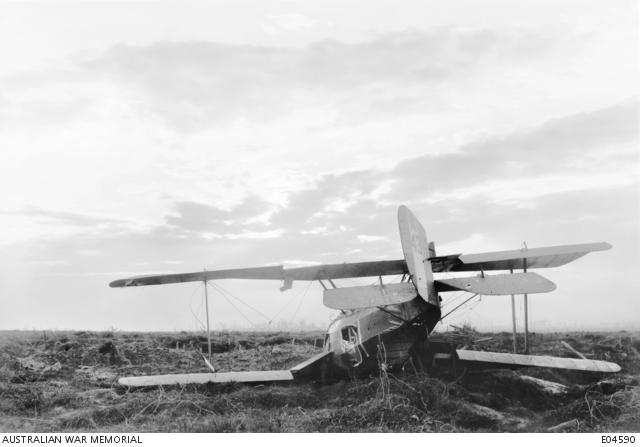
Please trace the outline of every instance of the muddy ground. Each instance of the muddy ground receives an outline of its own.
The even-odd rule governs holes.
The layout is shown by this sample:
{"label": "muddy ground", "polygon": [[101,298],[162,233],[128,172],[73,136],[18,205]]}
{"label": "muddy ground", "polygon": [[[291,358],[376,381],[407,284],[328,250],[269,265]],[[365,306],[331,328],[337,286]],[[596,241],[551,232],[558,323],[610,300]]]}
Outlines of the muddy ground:
{"label": "muddy ground", "polygon": [[[565,341],[589,358],[613,361],[623,366],[622,372],[612,375],[544,369],[509,370],[415,373],[412,368],[394,373],[381,372],[366,379],[348,380],[328,385],[310,383],[252,386],[236,384],[129,391],[116,385],[118,376],[187,372],[209,372],[199,352],[206,340],[201,334],[185,333],[67,332],[0,331],[0,432],[28,432],[94,431],[105,432],[247,432],[355,432],[359,431],[426,432],[542,432],[546,431],[593,432],[640,432],[640,334],[626,332],[537,334],[532,337],[532,353],[576,357],[560,341]],[[219,371],[286,369],[320,351],[322,333],[214,333],[214,363]],[[510,334],[480,334],[466,327],[459,331],[438,336],[459,347],[510,352]],[[547,391],[531,377],[567,385],[558,394]]]}

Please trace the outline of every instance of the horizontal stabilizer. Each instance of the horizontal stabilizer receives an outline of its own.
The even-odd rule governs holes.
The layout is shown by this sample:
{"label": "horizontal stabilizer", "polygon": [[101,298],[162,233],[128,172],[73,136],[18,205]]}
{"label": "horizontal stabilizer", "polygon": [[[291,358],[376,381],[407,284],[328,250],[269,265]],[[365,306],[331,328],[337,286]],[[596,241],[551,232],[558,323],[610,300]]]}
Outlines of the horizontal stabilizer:
{"label": "horizontal stabilizer", "polygon": [[604,241],[597,243],[592,243],[534,248],[525,248],[517,250],[491,252],[474,254],[462,254],[431,257],[433,272],[458,271],[503,270],[533,268],[548,268],[561,266],[577,259],[591,252],[609,250],[612,246]]}
{"label": "horizontal stabilizer", "polygon": [[457,278],[439,279],[435,281],[436,289],[439,292],[454,291],[460,290],[483,295],[500,295],[544,293],[554,291],[557,285],[547,279],[535,273],[528,272],[528,273],[502,274]]}
{"label": "horizontal stabilizer", "polygon": [[565,358],[546,356],[542,356],[492,352],[464,350],[455,350],[460,361],[474,363],[492,364],[498,366],[540,367],[566,369],[607,373],[615,373],[621,370],[620,366],[611,362],[596,360]]}
{"label": "horizontal stabilizer", "polygon": [[360,309],[398,304],[410,301],[416,297],[417,293],[413,283],[410,282],[381,285],[360,286],[329,289],[324,290],[323,297],[324,306],[338,310],[347,309]]}
{"label": "horizontal stabilizer", "polygon": [[173,374],[149,376],[127,377],[120,378],[117,382],[121,385],[131,387],[141,387],[164,386],[215,383],[230,383],[234,382],[243,383],[255,383],[289,381],[293,380],[293,374],[288,370],[273,370],[269,371],[255,371],[233,372],[209,373]]}
{"label": "horizontal stabilizer", "polygon": [[336,264],[318,265],[286,269],[282,266],[272,266],[195,272],[187,273],[145,275],[116,280],[110,283],[109,287],[126,287],[164,284],[223,279],[246,279],[269,280],[281,280],[289,283],[294,280],[305,281],[391,275],[403,274],[408,272],[405,260],[391,260],[389,261],[378,261]]}

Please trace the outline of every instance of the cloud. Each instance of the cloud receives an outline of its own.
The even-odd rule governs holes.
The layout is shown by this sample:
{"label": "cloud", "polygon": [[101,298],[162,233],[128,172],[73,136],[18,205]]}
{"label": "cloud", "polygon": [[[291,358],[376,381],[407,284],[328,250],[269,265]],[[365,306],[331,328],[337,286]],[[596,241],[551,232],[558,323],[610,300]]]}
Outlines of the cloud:
{"label": "cloud", "polygon": [[[388,172],[387,176],[396,182],[393,192],[388,198],[399,200],[426,200],[439,192],[444,199],[452,195],[452,191],[461,190],[463,195],[478,193],[490,196],[495,192],[491,188],[496,180],[517,181],[530,181],[536,184],[544,184],[546,178],[552,174],[564,176],[566,181],[573,175],[581,175],[578,188],[599,187],[597,183],[589,183],[589,178],[608,170],[612,175],[619,176],[635,172],[635,165],[628,162],[636,159],[639,131],[638,126],[639,106],[637,101],[630,100],[622,103],[592,111],[549,120],[537,126],[508,134],[491,136],[462,145],[456,152],[440,155],[431,155],[405,160]],[[631,175],[627,175],[627,182],[636,180]]]}
{"label": "cloud", "polygon": [[175,204],[177,214],[167,215],[165,219],[167,224],[178,229],[188,231],[220,233],[219,232],[233,232],[241,227],[261,227],[260,222],[255,226],[255,221],[262,215],[270,211],[271,205],[263,199],[254,195],[250,195],[229,210],[224,210],[214,206],[191,201],[182,201]]}
{"label": "cloud", "polygon": [[[395,206],[380,206],[364,200],[341,212],[331,213],[316,220],[324,220],[331,231],[304,235],[293,222],[281,236],[273,239],[220,238],[208,239],[203,232],[181,231],[170,226],[159,226],[149,231],[105,232],[88,232],[70,237],[32,241],[3,249],[3,272],[13,271],[8,262],[19,266],[20,274],[8,278],[4,272],[0,276],[5,292],[20,291],[27,283],[34,296],[46,295],[46,290],[55,290],[59,297],[74,293],[117,307],[127,305],[135,312],[145,312],[150,305],[179,316],[185,305],[183,300],[195,287],[188,286],[115,291],[107,288],[107,283],[114,279],[138,274],[279,264],[291,259],[303,260],[308,264],[402,258],[402,254],[398,237]],[[594,295],[601,294],[603,283],[617,275],[632,277],[631,273],[639,268],[637,223],[640,218],[635,187],[557,193],[536,199],[533,208],[518,209],[511,206],[491,204],[484,197],[453,200],[430,205],[425,203],[412,205],[412,209],[425,226],[430,239],[434,240],[439,254],[518,248],[525,239],[530,247],[605,240],[615,245],[611,253],[593,255],[560,272],[543,272],[561,286],[562,299],[570,301],[576,290],[580,292],[579,303],[594,303]],[[263,312],[269,314],[279,299],[290,300],[293,295],[277,294],[277,284],[224,282],[224,287],[229,287]],[[623,303],[630,302],[635,285],[622,278],[616,287],[617,299]],[[60,298],[56,301],[58,309],[73,313],[76,301],[67,302]],[[326,311],[302,316],[318,323],[324,322]],[[105,313],[115,324],[122,325],[114,309]],[[160,328],[137,320],[130,327]],[[222,316],[215,310],[216,318],[234,321],[233,312]],[[320,304],[319,292],[313,292],[311,300]],[[385,238],[374,241],[362,235]],[[159,316],[155,324],[163,324]],[[188,310],[183,318],[190,319]],[[88,316],[86,322],[96,318]]]}
{"label": "cloud", "polygon": [[[254,191],[226,209],[214,201],[179,200],[172,202],[172,211],[164,214],[164,223],[149,227],[178,241],[182,238],[196,241],[226,239],[264,239],[265,261],[272,262],[276,255],[305,259],[312,253],[344,253],[362,248],[362,242],[396,233],[395,211],[400,203],[407,203],[423,213],[431,223],[455,227],[459,234],[470,221],[481,223],[475,215],[483,215],[485,221],[495,214],[497,218],[488,221],[496,225],[500,219],[514,219],[521,215],[537,220],[543,198],[565,193],[567,197],[575,194],[622,189],[636,184],[638,130],[635,124],[638,113],[638,102],[628,101],[599,109],[552,119],[516,132],[489,136],[462,145],[454,151],[406,159],[388,168],[352,170],[319,176],[306,188],[288,191],[285,202],[276,205]],[[106,224],[125,232],[131,225],[82,213],[26,208],[21,211],[22,216],[49,221],[61,226],[92,227],[108,231]],[[361,256],[384,256],[398,251],[393,238],[376,240]],[[454,240],[461,236],[444,231],[444,240]],[[166,259],[181,259],[172,253],[167,253]],[[492,232],[488,225],[483,231]]]}
{"label": "cloud", "polygon": [[0,210],[0,214],[26,217],[50,223],[53,222],[57,224],[85,227],[93,227],[119,223],[123,223],[124,221],[116,219],[79,213],[55,210],[48,210],[35,207],[26,207],[20,210]]}
{"label": "cloud", "polygon": [[[4,78],[0,105],[1,135],[6,153],[0,182],[7,192],[3,215],[3,250],[2,295],[22,304],[25,324],[31,324],[29,307],[38,305],[44,315],[70,316],[67,321],[126,321],[158,327],[157,320],[142,322],[150,307],[162,307],[170,324],[181,307],[179,286],[113,293],[105,284],[115,278],[148,272],[183,271],[275,264],[291,259],[310,264],[401,258],[396,217],[397,205],[407,203],[422,221],[440,254],[452,249],[469,252],[543,245],[607,239],[615,245],[611,252],[581,261],[578,281],[590,306],[599,301],[597,286],[617,278],[616,294],[632,296],[636,287],[627,280],[638,267],[638,101],[630,96],[624,62],[600,30],[587,38],[576,38],[572,31],[436,28],[428,30],[379,34],[370,39],[350,43],[328,40],[294,48],[189,41],[115,46],[69,61],[69,70],[46,71]],[[279,301],[262,285],[241,286],[267,309]],[[306,27],[297,17],[280,17],[282,27]],[[597,55],[611,54],[610,64],[600,64]],[[593,56],[588,50],[595,40],[602,46]],[[129,299],[135,294],[148,298],[135,304]],[[96,300],[83,315],[86,297]],[[42,304],[42,298],[54,294],[57,300]]]}
{"label": "cloud", "polygon": [[[275,116],[290,115],[313,102],[317,107],[346,102],[360,89],[374,89],[371,100],[364,99],[364,107],[382,112],[389,108],[406,108],[417,99],[411,88],[422,88],[452,79],[468,78],[475,71],[513,63],[525,64],[554,47],[549,36],[535,31],[464,30],[452,28],[437,28],[426,31],[410,31],[382,34],[367,42],[349,43],[327,40],[299,48],[220,44],[208,42],[161,42],[146,46],[120,45],[112,47],[102,56],[82,62],[82,66],[99,76],[129,85],[145,92],[154,112],[168,119],[168,123],[183,129],[217,126],[238,118],[270,122]],[[421,95],[420,104],[428,104],[427,98]]]}
{"label": "cloud", "polygon": [[[271,222],[277,226],[309,230],[315,227],[323,227],[325,232],[337,231],[339,219],[351,219],[357,228],[367,228],[367,223],[401,203],[426,203],[437,208],[442,199],[453,203],[463,203],[471,198],[482,203],[501,201],[510,206],[526,201],[533,207],[538,198],[562,192],[608,189],[637,183],[638,104],[635,100],[551,120],[523,130],[508,134],[491,136],[463,145],[452,153],[437,154],[407,159],[388,169],[370,169],[325,175],[319,178],[313,187],[291,194],[286,207],[273,215]],[[384,183],[386,188],[377,188]]]}
{"label": "cloud", "polygon": [[284,13],[280,14],[269,14],[266,18],[268,22],[261,27],[268,33],[275,34],[290,32],[294,32],[312,28],[316,25],[316,21],[302,14],[296,13]]}
{"label": "cloud", "polygon": [[[474,232],[494,235],[486,242],[489,246],[512,232],[502,229],[496,233],[492,228],[503,228],[505,222],[515,222],[514,239],[519,225],[528,226],[527,221],[558,224],[572,216],[565,214],[574,202],[581,203],[583,197],[604,200],[599,196],[622,190],[627,197],[636,185],[638,129],[635,125],[638,113],[638,102],[628,101],[599,109],[548,120],[536,126],[508,134],[490,136],[463,145],[454,152],[406,159],[389,168],[358,170],[320,176],[308,188],[290,192],[285,205],[274,205],[256,196],[249,196],[229,210],[194,202],[176,202],[177,214],[166,216],[166,222],[174,229],[200,235],[212,233],[221,237],[253,232],[277,231],[274,246],[293,251],[287,256],[308,257],[308,253],[344,253],[361,248],[362,242],[376,241],[362,256],[384,256],[396,251],[395,239],[388,240],[388,235],[397,233],[395,215],[398,204],[409,204],[425,215],[430,224],[449,229],[438,236],[445,242],[458,240],[473,222]],[[570,198],[571,202],[556,201],[556,197]],[[569,230],[559,233],[564,237],[573,236]],[[544,207],[547,199],[556,207]],[[583,208],[575,216],[586,216]],[[621,209],[615,213],[623,219]]]}
{"label": "cloud", "polygon": [[0,80],[5,88],[0,98],[0,130],[13,131],[16,124],[27,123],[32,126],[41,126],[49,131],[56,126],[63,125],[94,112],[93,107],[96,102],[96,91],[104,87],[93,75],[85,69],[76,65],[71,61],[65,61],[64,67],[53,67],[31,71],[23,71],[0,77]]}

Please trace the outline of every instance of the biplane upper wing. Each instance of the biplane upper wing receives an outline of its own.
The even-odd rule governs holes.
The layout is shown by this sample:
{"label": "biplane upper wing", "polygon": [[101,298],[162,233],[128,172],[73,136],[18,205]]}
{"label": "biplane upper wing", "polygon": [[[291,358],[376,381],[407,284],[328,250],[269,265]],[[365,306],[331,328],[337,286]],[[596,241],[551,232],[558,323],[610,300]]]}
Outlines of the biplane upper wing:
{"label": "biplane upper wing", "polygon": [[558,267],[573,261],[591,252],[607,250],[612,247],[609,243],[603,242],[534,248],[526,248],[518,250],[501,251],[473,254],[459,254],[443,256],[436,256],[429,258],[434,272],[463,271],[502,270]]}
{"label": "biplane upper wing", "polygon": [[295,280],[306,281],[360,277],[392,275],[408,273],[405,260],[391,260],[389,261],[377,261],[320,265],[286,269],[282,266],[272,266],[248,268],[204,271],[187,273],[145,275],[116,280],[110,283],[110,287],[123,287],[166,284],[222,279],[243,279],[282,280],[289,284]]}

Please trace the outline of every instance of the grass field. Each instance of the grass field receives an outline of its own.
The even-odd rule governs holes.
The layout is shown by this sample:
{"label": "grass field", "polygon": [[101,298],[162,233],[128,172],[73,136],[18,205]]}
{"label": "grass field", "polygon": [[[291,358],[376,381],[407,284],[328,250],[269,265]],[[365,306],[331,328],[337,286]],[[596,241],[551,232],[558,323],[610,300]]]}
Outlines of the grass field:
{"label": "grass field", "polygon": [[[263,432],[375,432],[379,431],[408,432],[545,431],[564,422],[556,431],[603,432],[640,432],[640,334],[627,332],[542,334],[533,335],[532,353],[575,357],[559,342],[563,340],[590,358],[614,361],[622,366],[623,372],[610,376],[559,370],[534,369],[514,371],[504,370],[429,374],[412,372],[379,373],[372,377],[329,384],[302,383],[254,386],[235,384],[130,391],[116,386],[119,376],[208,371],[199,353],[205,339],[201,334],[185,333],[65,332],[0,331],[0,432],[23,432],[99,431],[104,432]],[[321,333],[230,333],[214,333],[214,364],[219,371],[286,369],[320,351]],[[508,352],[511,347],[510,334],[480,334],[468,330],[439,336],[459,346]],[[543,391],[540,386],[523,375],[568,385],[567,393],[557,394]]]}

